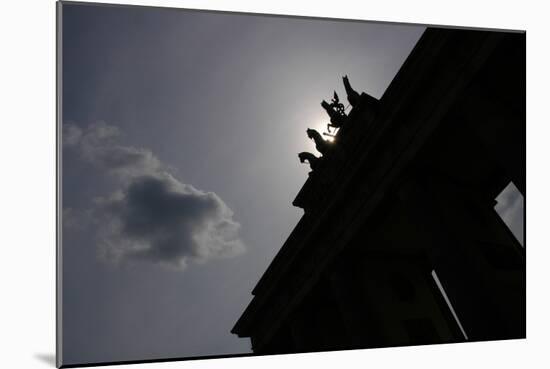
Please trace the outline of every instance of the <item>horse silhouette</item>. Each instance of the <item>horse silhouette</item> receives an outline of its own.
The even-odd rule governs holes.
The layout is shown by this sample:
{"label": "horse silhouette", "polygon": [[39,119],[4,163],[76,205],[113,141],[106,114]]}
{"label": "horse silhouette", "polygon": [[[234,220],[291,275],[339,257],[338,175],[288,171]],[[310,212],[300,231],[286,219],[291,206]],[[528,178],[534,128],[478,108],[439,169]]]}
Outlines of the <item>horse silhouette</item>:
{"label": "horse silhouette", "polygon": [[322,158],[317,157],[313,154],[308,152],[302,152],[298,154],[298,155],[300,162],[303,163],[307,160],[309,164],[312,171],[316,170],[319,166],[321,159]]}
{"label": "horse silhouette", "polygon": [[314,129],[308,128],[306,131],[308,137],[314,141],[316,149],[323,155],[327,153],[330,149],[332,144],[328,141],[322,138],[322,136],[319,132]]}

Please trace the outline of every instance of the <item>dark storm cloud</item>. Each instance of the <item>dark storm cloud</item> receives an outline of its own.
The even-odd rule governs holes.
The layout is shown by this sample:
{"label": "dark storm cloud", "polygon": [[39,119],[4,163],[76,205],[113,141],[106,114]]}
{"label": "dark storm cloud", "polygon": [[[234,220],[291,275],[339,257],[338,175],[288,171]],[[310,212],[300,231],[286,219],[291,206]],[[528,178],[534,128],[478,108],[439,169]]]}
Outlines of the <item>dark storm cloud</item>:
{"label": "dark storm cloud", "polygon": [[150,150],[119,144],[121,133],[115,126],[100,122],[89,125],[84,131],[72,123],[64,124],[64,144],[77,150],[82,158],[113,175],[121,185],[120,189],[106,197],[96,198],[92,214],[98,228],[101,255],[107,260],[118,262],[131,261],[146,261],[182,269],[190,262],[203,262],[211,258],[233,256],[244,250],[243,244],[239,237],[239,224],[233,220],[233,212],[215,193],[202,191],[181,182],[168,172],[168,168],[158,160]]}
{"label": "dark storm cloud", "polygon": [[97,200],[96,212],[102,224],[103,255],[112,260],[145,260],[182,268],[190,261],[202,262],[212,257],[230,256],[242,251],[243,246],[238,237],[239,224],[232,220],[233,213],[216,194],[203,192],[180,182],[167,174],[157,176],[147,175],[134,177],[126,188],[108,198]]}

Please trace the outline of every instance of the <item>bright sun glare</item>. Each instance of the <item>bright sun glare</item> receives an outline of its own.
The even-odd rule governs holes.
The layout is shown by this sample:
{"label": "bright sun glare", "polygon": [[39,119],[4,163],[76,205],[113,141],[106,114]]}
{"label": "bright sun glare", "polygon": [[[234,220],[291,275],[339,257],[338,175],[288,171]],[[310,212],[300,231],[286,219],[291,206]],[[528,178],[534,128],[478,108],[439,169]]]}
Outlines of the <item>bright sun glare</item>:
{"label": "bright sun glare", "polygon": [[324,139],[333,142],[334,138],[325,134],[326,133],[327,133],[331,135],[335,134],[336,129],[332,128],[331,127],[331,132],[329,133],[327,129],[327,124],[329,123],[329,119],[325,119],[327,120],[319,120],[317,124],[313,127],[312,128],[316,130],[321,134],[322,134]]}

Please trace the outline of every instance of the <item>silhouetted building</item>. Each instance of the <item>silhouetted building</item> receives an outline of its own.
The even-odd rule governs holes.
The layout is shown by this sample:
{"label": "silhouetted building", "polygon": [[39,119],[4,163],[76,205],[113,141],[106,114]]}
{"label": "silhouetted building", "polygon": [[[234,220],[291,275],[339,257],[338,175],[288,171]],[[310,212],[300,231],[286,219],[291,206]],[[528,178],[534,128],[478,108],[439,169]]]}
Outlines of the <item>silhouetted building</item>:
{"label": "silhouetted building", "polygon": [[254,298],[231,331],[240,337],[250,337],[253,351],[260,354],[393,346],[400,345],[521,338],[525,337],[525,251],[494,209],[495,198],[512,181],[525,196],[525,33],[513,33],[440,29],[427,29],[380,100],[364,94],[353,94],[353,108],[346,117],[329,149],[318,159],[310,158],[317,164],[292,204],[305,210],[304,214],[253,291]]}

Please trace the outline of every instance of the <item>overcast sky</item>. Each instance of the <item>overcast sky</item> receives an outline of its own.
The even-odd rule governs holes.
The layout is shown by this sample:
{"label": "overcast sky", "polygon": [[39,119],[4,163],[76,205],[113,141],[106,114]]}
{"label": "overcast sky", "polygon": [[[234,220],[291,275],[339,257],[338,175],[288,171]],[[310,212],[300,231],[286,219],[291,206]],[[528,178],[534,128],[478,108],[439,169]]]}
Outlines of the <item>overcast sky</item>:
{"label": "overcast sky", "polygon": [[[347,73],[354,88],[380,98],[421,34],[424,27],[200,12],[132,7],[105,7],[67,4],[63,6],[63,356],[63,364],[228,354],[250,352],[250,340],[237,338],[229,332],[252,297],[250,292],[303,213],[290,205],[307,177],[308,166],[299,164],[297,152],[315,150],[305,133],[308,127],[320,129],[328,122],[319,101],[331,98],[334,89],[344,98],[341,76]],[[512,194],[499,202],[518,204]]]}

